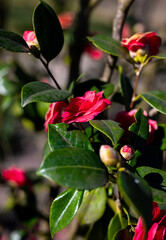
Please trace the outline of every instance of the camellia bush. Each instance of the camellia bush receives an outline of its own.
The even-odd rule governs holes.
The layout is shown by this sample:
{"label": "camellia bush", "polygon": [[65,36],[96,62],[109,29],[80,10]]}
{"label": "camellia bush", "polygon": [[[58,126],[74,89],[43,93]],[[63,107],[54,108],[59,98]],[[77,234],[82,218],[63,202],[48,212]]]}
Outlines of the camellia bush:
{"label": "camellia bush", "polygon": [[[81,75],[77,76],[78,66],[71,70],[76,72],[77,78],[70,79],[69,89],[62,89],[60,79],[55,79],[49,68],[50,62],[59,55],[64,44],[64,36],[61,23],[55,11],[44,1],[40,1],[33,14],[33,31],[25,29],[23,37],[15,33],[0,29],[0,47],[12,52],[28,53],[30,58],[34,57],[38,59],[54,82],[54,86],[42,81],[32,81],[23,86],[21,92],[21,107],[37,102],[50,103],[49,108],[46,114],[43,128],[48,132],[48,139],[43,150],[43,160],[36,174],[61,186],[63,190],[53,201],[49,213],[50,239],[67,226],[77,218],[73,238],[80,234],[81,239],[112,240],[166,240],[166,172],[162,169],[163,163],[163,152],[166,148],[166,124],[157,122],[154,118],[155,114],[166,114],[166,92],[159,90],[137,93],[137,86],[142,72],[146,66],[156,59],[166,59],[166,55],[160,53],[161,38],[154,32],[137,33],[130,37],[120,39],[125,18],[132,1],[119,1],[117,6],[122,6],[123,14],[115,19],[114,24],[115,30],[112,36],[103,34],[87,35],[85,39],[78,38],[71,47],[71,65],[74,61],[79,61],[74,54],[79,54],[78,50],[86,51],[96,58],[100,57],[104,53],[108,55],[108,81],[96,80],[89,79],[84,82],[80,82]],[[21,188],[26,188],[30,208],[34,209],[34,195],[31,184],[23,171],[14,167],[10,169],[3,169],[2,178]],[[130,64],[135,77],[134,85],[132,85],[130,79],[125,76],[122,63]],[[123,111],[118,112],[115,119],[109,119],[112,106],[117,102],[122,105]],[[93,8],[97,1],[81,1],[81,8]],[[110,81],[113,71],[117,71],[119,76],[118,83],[116,87]],[[149,104],[150,114],[140,107],[142,102]],[[67,23],[73,21],[73,16],[69,14]],[[118,19],[123,20],[118,30]],[[78,29],[81,33],[80,25],[78,21]],[[32,236],[26,239],[37,239]]]}

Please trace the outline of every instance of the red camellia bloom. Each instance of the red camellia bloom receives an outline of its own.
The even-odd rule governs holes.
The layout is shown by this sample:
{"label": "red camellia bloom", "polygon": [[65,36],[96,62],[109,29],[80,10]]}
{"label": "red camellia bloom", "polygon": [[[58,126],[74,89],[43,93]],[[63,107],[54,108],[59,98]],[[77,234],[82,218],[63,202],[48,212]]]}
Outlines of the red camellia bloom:
{"label": "red camellia bloom", "polygon": [[[135,116],[134,116],[137,111],[137,109],[134,109],[128,112],[126,111],[119,112],[116,116],[115,121],[119,122],[121,127],[123,128],[125,132],[124,133],[124,137],[126,141],[130,134],[130,131],[129,133],[128,129],[132,124],[136,122]],[[156,121],[149,119],[148,118],[149,130],[149,136],[147,142],[147,143],[151,143],[154,139],[154,132],[157,130],[158,126]],[[144,114],[147,118],[148,116],[148,115],[146,111],[144,111]]]}
{"label": "red camellia bloom", "polygon": [[38,49],[39,47],[39,46],[38,42],[36,38],[35,32],[33,31],[25,31],[23,35],[23,38],[26,42],[29,47],[33,46],[32,45],[37,47]]}
{"label": "red camellia bloom", "polygon": [[147,57],[157,55],[159,51],[159,48],[161,44],[161,38],[158,36],[157,36],[155,32],[147,32],[145,33],[137,33],[130,37],[131,38],[126,38],[122,39],[121,43],[122,45],[123,46],[128,49],[131,57],[132,58],[137,62],[141,61],[141,57],[142,57],[142,61],[145,61]]}
{"label": "red camellia bloom", "polygon": [[45,131],[48,131],[48,124],[53,124],[60,123],[62,119],[62,114],[64,109],[68,106],[67,102],[63,101],[58,101],[60,102],[57,102],[50,104],[48,111],[46,114],[45,118],[45,122],[44,127],[45,125]]}
{"label": "red camellia bloom", "polygon": [[58,15],[59,22],[60,22],[62,29],[69,29],[72,25],[74,21],[74,17],[75,18],[73,13],[69,12],[64,12],[66,13],[62,13]]}
{"label": "red camellia bloom", "polygon": [[72,97],[71,101],[66,109],[65,109],[63,114],[62,115],[62,122],[66,123],[79,122],[86,122],[93,119],[93,118],[101,112],[105,110],[107,106],[111,104],[111,103],[109,100],[102,97],[103,91],[99,92],[96,94],[95,95],[95,91],[88,91],[83,95],[85,96],[73,98]]}
{"label": "red camellia bloom", "polygon": [[27,178],[24,170],[22,169],[16,168],[18,167],[13,166],[13,167],[7,169],[3,169],[2,172],[2,177],[4,180],[16,185],[20,187],[25,186],[27,182]]}
{"label": "red camellia bloom", "polygon": [[145,231],[145,226],[144,228],[143,222],[141,217],[139,218],[135,232],[135,234],[133,238],[133,240],[164,240],[166,239],[166,210],[160,210],[157,203],[155,202],[153,202],[152,220],[152,225],[150,229],[146,238],[144,239]]}

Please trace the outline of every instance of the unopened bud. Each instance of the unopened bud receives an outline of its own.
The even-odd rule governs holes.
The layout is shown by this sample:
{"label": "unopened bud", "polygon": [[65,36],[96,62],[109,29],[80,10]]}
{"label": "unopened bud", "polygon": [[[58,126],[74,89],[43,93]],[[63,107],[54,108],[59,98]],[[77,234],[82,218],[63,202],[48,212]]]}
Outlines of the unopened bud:
{"label": "unopened bud", "polygon": [[125,145],[121,148],[120,153],[122,156],[122,157],[128,161],[133,159],[135,155],[135,152],[132,146],[129,145]]}
{"label": "unopened bud", "polygon": [[100,148],[99,154],[100,156],[101,161],[107,166],[112,166],[112,167],[117,165],[118,159],[118,155],[117,151],[116,151],[111,147],[108,145],[102,145]]}

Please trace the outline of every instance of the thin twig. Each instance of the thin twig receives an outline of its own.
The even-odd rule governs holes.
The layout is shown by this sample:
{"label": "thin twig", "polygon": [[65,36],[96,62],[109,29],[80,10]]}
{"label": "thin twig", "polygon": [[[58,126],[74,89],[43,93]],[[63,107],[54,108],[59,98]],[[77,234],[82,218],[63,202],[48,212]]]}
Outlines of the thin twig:
{"label": "thin twig", "polygon": [[40,57],[41,58],[39,58],[42,63],[46,69],[49,75],[52,79],[59,90],[61,90],[61,88],[56,80],[52,74],[49,68],[47,63]]}
{"label": "thin twig", "polygon": [[143,66],[144,65],[140,65],[140,67],[138,71],[137,71],[135,84],[132,97],[130,105],[130,109],[132,109],[133,108],[135,99],[137,87],[138,86],[138,82]]}

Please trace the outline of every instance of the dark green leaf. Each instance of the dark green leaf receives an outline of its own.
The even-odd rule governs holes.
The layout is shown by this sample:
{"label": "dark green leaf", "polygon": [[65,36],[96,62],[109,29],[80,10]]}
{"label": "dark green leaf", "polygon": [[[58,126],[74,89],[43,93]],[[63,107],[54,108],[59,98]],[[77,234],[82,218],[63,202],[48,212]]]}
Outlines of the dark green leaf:
{"label": "dark green leaf", "polygon": [[128,51],[121,45],[120,41],[118,41],[114,39],[109,36],[104,35],[100,34],[102,35],[97,35],[93,37],[88,37],[88,40],[92,42],[96,47],[104,51],[105,52],[118,57],[128,57]]}
{"label": "dark green leaf", "polygon": [[12,52],[30,52],[30,50],[28,46],[22,37],[15,33],[0,29],[0,47]]}
{"label": "dark green leaf", "polygon": [[134,123],[129,127],[129,131],[132,133],[131,138],[132,145],[135,147],[139,147],[145,144],[148,138],[149,131],[148,118],[143,114],[143,110],[141,109],[140,109],[136,112],[135,116],[136,120],[136,123]]}
{"label": "dark green leaf", "polygon": [[107,200],[107,196],[106,191],[104,187],[100,188],[85,192],[85,194],[83,200],[83,201],[77,215],[78,219],[81,223],[82,224],[92,224],[102,217],[102,216],[104,213],[106,206]]}
{"label": "dark green leaf", "polygon": [[51,151],[48,144],[48,142],[47,140],[43,148],[42,153],[42,158],[44,159]]}
{"label": "dark green leaf", "polygon": [[32,82],[27,84],[22,88],[21,95],[21,103],[23,107],[32,102],[38,102],[38,101],[51,103],[64,100],[70,96],[71,94],[70,92],[64,91],[57,89],[46,83],[42,82]]}
{"label": "dark green leaf", "polygon": [[114,121],[108,120],[92,120],[91,119],[90,124],[104,134],[111,140],[113,145],[115,146],[116,145],[118,141],[121,137],[123,135],[124,131],[119,125],[120,124]]}
{"label": "dark green leaf", "polygon": [[120,192],[122,195],[122,197],[130,209],[133,214],[137,217],[142,216],[147,227],[148,230],[151,225],[152,215],[152,194],[148,184],[139,177],[127,171],[119,171],[117,179],[118,188]]}
{"label": "dark green leaf", "polygon": [[41,52],[46,61],[49,62],[59,54],[63,46],[64,41],[63,32],[57,16],[53,9],[47,4],[46,3],[42,1],[37,7],[34,12],[33,19],[34,30],[36,34],[37,40],[38,40]]}
{"label": "dark green leaf", "polygon": [[162,128],[163,134],[163,135],[164,136],[160,137],[162,142],[161,149],[163,151],[165,151],[166,149],[166,124],[158,124],[158,126],[161,130]]}
{"label": "dark green leaf", "polygon": [[72,221],[78,210],[82,201],[83,193],[83,191],[80,191],[72,189],[68,189],[57,197],[53,202],[51,206],[50,215],[50,226],[51,236],[53,237],[55,233],[59,231],[65,227]]}
{"label": "dark green leaf", "polygon": [[86,149],[72,148],[65,148],[61,149],[58,149],[47,156],[44,160],[39,170],[38,169],[38,174],[46,177],[53,181],[54,181],[63,186],[79,189],[80,190],[91,189],[103,186],[107,183],[107,170],[100,160],[97,154],[93,152]]}
{"label": "dark green leaf", "polygon": [[156,203],[161,203],[166,205],[166,172],[163,171],[158,169],[144,166],[145,167],[139,167],[136,169],[139,175],[146,180],[151,187],[152,192],[154,201],[158,202]]}
{"label": "dark green leaf", "polygon": [[120,66],[118,67],[119,71],[119,82],[121,95],[123,96],[124,103],[127,110],[128,110],[131,108],[129,107],[130,105],[133,93],[133,89],[130,82],[128,78],[123,75],[122,71],[122,67]]}
{"label": "dark green leaf", "polygon": [[143,97],[144,100],[150,105],[154,108],[155,108],[160,112],[164,114],[166,114],[166,92],[165,92],[161,90],[155,90],[153,91],[148,91],[150,92],[140,94],[138,97],[140,96]]}
{"label": "dark green leaf", "polygon": [[74,147],[87,149],[93,151],[93,149],[89,140],[88,137],[79,130],[77,130],[67,131],[68,127],[68,124],[63,123],[59,123],[59,124],[52,125],[54,124],[49,125],[48,130],[48,137],[49,145],[52,151],[55,151],[56,149],[65,148],[72,148]]}
{"label": "dark green leaf", "polygon": [[126,219],[122,217],[121,213],[117,214],[115,214],[113,218],[111,220],[108,227],[108,231],[107,236],[108,234],[108,240],[114,240],[116,236],[117,233],[121,230],[127,228],[128,224],[127,225],[127,221]]}

